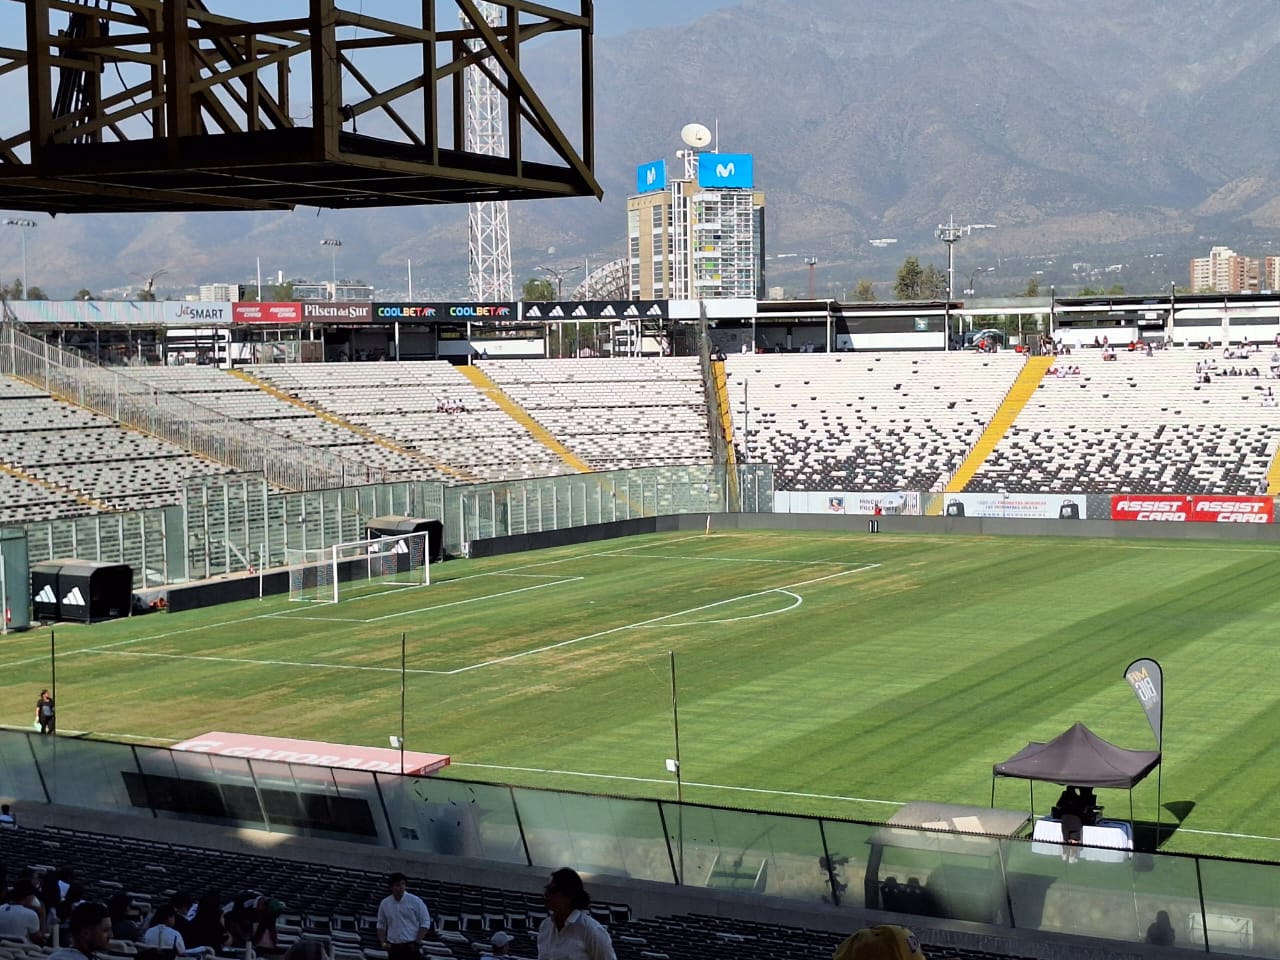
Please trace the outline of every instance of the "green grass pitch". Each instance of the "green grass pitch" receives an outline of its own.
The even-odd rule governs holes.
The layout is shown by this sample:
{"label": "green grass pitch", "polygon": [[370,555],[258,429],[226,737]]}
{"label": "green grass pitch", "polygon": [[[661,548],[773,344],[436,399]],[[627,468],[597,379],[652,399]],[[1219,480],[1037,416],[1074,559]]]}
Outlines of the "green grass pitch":
{"label": "green grass pitch", "polygon": [[[883,821],[905,800],[989,804],[992,763],[1079,720],[1122,746],[1150,749],[1154,737],[1121,671],[1136,656],[1160,659],[1166,674],[1164,800],[1185,817],[1164,848],[1280,860],[1280,830],[1273,801],[1280,787],[1280,689],[1280,549],[1269,545],[810,533],[716,533],[635,538],[436,566],[428,588],[361,584],[336,605],[274,599],[55,630],[60,731],[166,743],[216,729],[381,746],[399,730],[401,633],[407,634],[407,746],[454,757],[446,776],[622,795],[673,798],[675,784],[663,765],[675,753],[670,652],[674,651],[684,798],[712,804]],[[4,723],[29,727],[36,693],[49,682],[49,629],[2,638]],[[1156,775],[1133,794],[1138,819],[1155,819]],[[1026,808],[1027,784],[1000,780],[996,805]],[[1126,793],[1102,791],[1108,814],[1128,815]],[[1058,789],[1044,784],[1035,793],[1043,813]]]}

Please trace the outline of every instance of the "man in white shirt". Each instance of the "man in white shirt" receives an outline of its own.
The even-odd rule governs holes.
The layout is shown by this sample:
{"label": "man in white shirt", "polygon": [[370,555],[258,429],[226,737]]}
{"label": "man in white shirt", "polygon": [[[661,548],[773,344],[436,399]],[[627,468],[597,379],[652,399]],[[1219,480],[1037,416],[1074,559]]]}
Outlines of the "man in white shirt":
{"label": "man in white shirt", "polygon": [[381,948],[387,951],[389,960],[419,960],[422,944],[431,927],[431,918],[428,909],[422,899],[406,890],[406,878],[403,873],[395,872],[388,877],[389,895],[380,902],[377,915],[377,929]]}
{"label": "man in white shirt", "polygon": [[43,943],[39,936],[40,922],[39,915],[21,902],[34,893],[34,886],[28,880],[19,880],[9,894],[9,902],[0,908],[0,938],[36,943]]}
{"label": "man in white shirt", "polygon": [[537,937],[538,960],[617,960],[608,931],[589,914],[590,897],[586,892],[580,876],[571,868],[562,868],[554,872],[544,890],[544,896],[548,914],[540,926]]}

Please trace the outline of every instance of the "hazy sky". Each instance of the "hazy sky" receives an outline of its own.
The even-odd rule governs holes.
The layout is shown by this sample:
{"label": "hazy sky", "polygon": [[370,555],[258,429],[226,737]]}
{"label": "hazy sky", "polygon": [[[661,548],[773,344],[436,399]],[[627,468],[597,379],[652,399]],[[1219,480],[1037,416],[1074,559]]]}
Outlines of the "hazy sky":
{"label": "hazy sky", "polygon": [[595,6],[596,28],[598,36],[608,36],[623,33],[630,29],[679,25],[693,21],[709,11],[735,5],[738,0],[597,0]]}

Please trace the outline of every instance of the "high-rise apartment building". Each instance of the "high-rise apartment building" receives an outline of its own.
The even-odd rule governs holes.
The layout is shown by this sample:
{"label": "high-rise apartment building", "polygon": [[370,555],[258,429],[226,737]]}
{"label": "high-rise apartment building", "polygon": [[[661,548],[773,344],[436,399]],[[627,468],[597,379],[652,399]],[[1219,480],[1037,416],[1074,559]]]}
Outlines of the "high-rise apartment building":
{"label": "high-rise apartment building", "polygon": [[763,299],[764,221],[764,194],[754,189],[752,156],[701,151],[694,146],[676,154],[684,164],[683,176],[668,178],[665,159],[638,167],[636,194],[627,199],[631,299],[707,299],[730,298]]}
{"label": "high-rise apartment building", "polygon": [[1259,263],[1256,259],[1239,255],[1226,246],[1214,246],[1207,258],[1195,258],[1190,261],[1190,288],[1192,292],[1243,293],[1259,291]]}

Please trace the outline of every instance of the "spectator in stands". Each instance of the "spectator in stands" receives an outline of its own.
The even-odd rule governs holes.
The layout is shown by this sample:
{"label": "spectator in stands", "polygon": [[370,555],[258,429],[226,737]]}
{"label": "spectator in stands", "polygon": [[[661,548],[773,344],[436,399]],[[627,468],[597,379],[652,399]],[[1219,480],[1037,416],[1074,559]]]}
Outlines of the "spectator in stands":
{"label": "spectator in stands", "polygon": [[225,921],[231,937],[231,946],[244,947],[247,943],[259,948],[274,948],[276,944],[276,921],[285,908],[284,903],[255,890],[246,890],[238,893],[224,909]]}
{"label": "spectator in stands", "polygon": [[108,909],[104,904],[96,902],[85,902],[77,906],[70,915],[69,945],[52,952],[45,960],[95,960],[95,953],[106,950],[112,938],[112,926]]}
{"label": "spectator in stands", "polygon": [[407,891],[407,879],[403,873],[395,872],[388,877],[389,894],[380,902],[377,914],[377,929],[380,945],[388,954],[388,960],[416,960],[420,955],[423,941],[431,929],[432,923],[430,912],[421,898]]}
{"label": "spectator in stands", "polygon": [[140,933],[139,926],[132,918],[130,914],[131,903],[127,893],[117,892],[110,897],[107,903],[108,909],[112,922],[112,938],[116,940],[131,942],[138,940]]}
{"label": "spectator in stands", "polygon": [[510,957],[510,945],[515,939],[512,935],[504,931],[500,931],[493,934],[490,940],[491,947],[481,954],[480,960],[490,960],[490,958]]}
{"label": "spectator in stands", "polygon": [[12,811],[10,804],[0,804],[0,827],[15,828],[17,825],[16,818]]}
{"label": "spectator in stands", "polygon": [[55,707],[53,699],[48,689],[43,689],[40,693],[36,706],[35,715],[41,734],[53,734],[55,730]]}
{"label": "spectator in stands", "polygon": [[190,890],[180,889],[173,893],[170,899],[174,909],[174,926],[183,936],[184,940],[189,938],[191,918],[194,916],[196,908],[196,899]]}
{"label": "spectator in stands", "polygon": [[611,938],[607,930],[588,913],[590,898],[579,875],[571,868],[562,868],[552,873],[543,893],[548,915],[542,922],[537,935],[538,960],[616,960]]}
{"label": "spectator in stands", "polygon": [[[141,943],[159,950],[173,950],[177,956],[188,955],[189,951],[182,935],[175,926],[176,909],[171,902],[158,907],[152,915],[149,927],[142,936]],[[198,948],[189,955],[200,955],[207,952],[207,948]]]}
{"label": "spectator in stands", "polygon": [[39,914],[25,902],[34,895],[34,888],[29,880],[19,880],[9,892],[6,903],[0,909],[0,938],[24,941],[37,944],[44,944],[44,937],[41,931],[42,926]]}
{"label": "spectator in stands", "polygon": [[184,937],[187,943],[193,947],[206,947],[216,951],[229,943],[230,935],[225,928],[220,896],[216,893],[206,893],[199,900]]}
{"label": "spectator in stands", "polygon": [[1175,945],[1175,931],[1167,911],[1162,910],[1157,913],[1155,921],[1149,926],[1146,932],[1145,941],[1148,944],[1171,947]]}
{"label": "spectator in stands", "polygon": [[926,960],[919,941],[910,929],[896,925],[881,925],[861,929],[846,939],[833,953],[833,960]]}

